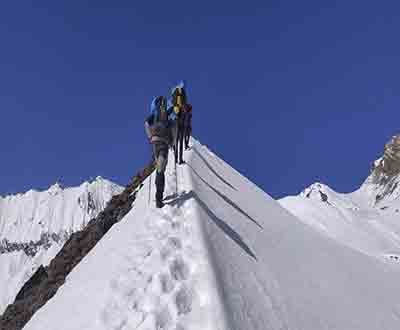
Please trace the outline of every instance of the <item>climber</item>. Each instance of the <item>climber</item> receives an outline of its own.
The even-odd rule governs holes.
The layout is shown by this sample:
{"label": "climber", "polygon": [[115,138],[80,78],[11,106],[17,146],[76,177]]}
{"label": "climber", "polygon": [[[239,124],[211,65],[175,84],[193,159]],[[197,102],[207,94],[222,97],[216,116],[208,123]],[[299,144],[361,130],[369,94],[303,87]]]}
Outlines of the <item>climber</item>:
{"label": "climber", "polygon": [[168,110],[171,112],[171,116],[175,117],[175,126],[174,143],[175,163],[184,164],[183,157],[184,130],[184,118],[185,118],[183,109],[186,104],[186,93],[184,88],[184,84],[183,82],[173,89],[170,102],[171,106]]}
{"label": "climber", "polygon": [[166,108],[166,99],[162,96],[158,96],[153,101],[151,105],[151,115],[145,120],[145,130],[151,144],[152,144],[154,157],[156,164],[156,178],[155,182],[156,188],[156,207],[161,209],[164,205],[163,198],[165,183],[165,171],[168,159],[168,151],[173,142],[171,124],[168,118],[169,112]]}
{"label": "climber", "polygon": [[192,132],[192,105],[190,104],[186,104],[184,107],[184,117],[183,121],[184,133],[185,151],[189,149],[189,143]]}

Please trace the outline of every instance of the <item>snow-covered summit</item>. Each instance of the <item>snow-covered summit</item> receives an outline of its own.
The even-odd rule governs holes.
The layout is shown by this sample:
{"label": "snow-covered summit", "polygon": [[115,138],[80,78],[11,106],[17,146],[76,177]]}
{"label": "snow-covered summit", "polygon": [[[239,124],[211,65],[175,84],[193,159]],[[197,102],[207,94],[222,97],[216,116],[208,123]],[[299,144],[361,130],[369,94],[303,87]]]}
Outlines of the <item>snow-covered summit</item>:
{"label": "snow-covered summit", "polygon": [[317,182],[316,182],[302,191],[300,194],[301,197],[308,198],[317,199],[326,202],[328,201],[328,197],[327,192],[331,190],[330,189],[327,185]]}

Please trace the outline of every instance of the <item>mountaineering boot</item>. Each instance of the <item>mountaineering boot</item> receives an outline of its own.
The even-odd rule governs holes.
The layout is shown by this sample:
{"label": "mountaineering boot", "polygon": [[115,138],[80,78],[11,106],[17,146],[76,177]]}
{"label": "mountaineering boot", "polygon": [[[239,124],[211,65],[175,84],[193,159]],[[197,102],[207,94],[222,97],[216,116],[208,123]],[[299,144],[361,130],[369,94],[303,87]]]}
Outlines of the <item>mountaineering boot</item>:
{"label": "mountaineering boot", "polygon": [[178,150],[176,146],[174,146],[174,156],[175,164],[179,163],[178,162]]}
{"label": "mountaineering boot", "polygon": [[157,198],[156,199],[156,207],[159,208],[163,208],[165,204],[164,205],[163,201]]}
{"label": "mountaineering boot", "polygon": [[158,208],[162,208],[164,205],[163,201],[162,203],[164,190],[165,184],[165,174],[162,172],[157,172],[155,183],[156,187],[156,207]]}
{"label": "mountaineering boot", "polygon": [[156,195],[156,207],[158,208],[162,208],[164,205],[163,200],[162,202],[163,198],[163,191],[162,191],[157,188]]}

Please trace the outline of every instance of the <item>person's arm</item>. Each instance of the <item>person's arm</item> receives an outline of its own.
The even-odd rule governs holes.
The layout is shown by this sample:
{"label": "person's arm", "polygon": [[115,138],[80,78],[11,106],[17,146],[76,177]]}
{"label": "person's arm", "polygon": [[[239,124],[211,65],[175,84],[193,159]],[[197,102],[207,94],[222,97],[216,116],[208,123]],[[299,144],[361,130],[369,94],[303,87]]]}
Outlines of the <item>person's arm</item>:
{"label": "person's arm", "polygon": [[154,116],[152,115],[150,116],[145,120],[145,125],[144,123],[145,129],[145,131],[147,136],[150,141],[152,136],[151,127],[152,123],[153,125],[154,120]]}
{"label": "person's arm", "polygon": [[173,106],[171,106],[167,109],[167,113],[168,117],[172,114],[173,110]]}

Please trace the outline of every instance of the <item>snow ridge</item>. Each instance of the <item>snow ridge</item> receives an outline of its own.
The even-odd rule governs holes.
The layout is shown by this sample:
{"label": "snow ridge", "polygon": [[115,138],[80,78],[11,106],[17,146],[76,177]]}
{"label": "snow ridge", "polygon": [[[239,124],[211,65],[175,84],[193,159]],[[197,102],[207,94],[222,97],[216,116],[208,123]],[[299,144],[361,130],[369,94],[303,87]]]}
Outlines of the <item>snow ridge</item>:
{"label": "snow ridge", "polygon": [[[137,195],[134,207],[119,223],[112,227],[104,237],[72,271],[53,299],[40,309],[26,326],[24,330],[70,330],[75,329],[98,330],[160,329],[169,330],[229,330],[234,329],[275,330],[279,329],[304,330],[337,329],[368,330],[397,329],[400,319],[400,298],[398,282],[400,268],[372,257],[337,241],[292,215],[278,203],[195,140],[184,165],[175,167],[171,157],[167,169],[166,206],[160,210],[154,208],[154,186],[154,176],[146,181]],[[327,208],[331,205],[319,202]]]}
{"label": "snow ridge", "polygon": [[40,240],[41,235],[45,233],[59,233],[63,231],[72,232],[81,229],[104,208],[108,200],[114,195],[122,191],[121,187],[105,179],[99,177],[91,182],[85,182],[78,187],[63,188],[57,183],[51,186],[48,190],[40,192],[32,190],[22,194],[7,196],[0,199],[0,240],[5,239],[11,242],[23,242],[36,241]]}
{"label": "snow ridge", "polygon": [[90,220],[103,210],[106,204],[112,196],[122,191],[122,187],[98,176],[94,181],[82,183],[79,187],[62,188],[57,182],[47,190],[41,192],[33,190],[15,195],[0,197],[0,316],[8,304],[12,302],[24,283],[36,272],[40,265],[46,266],[55,256],[72,233],[85,227]]}

